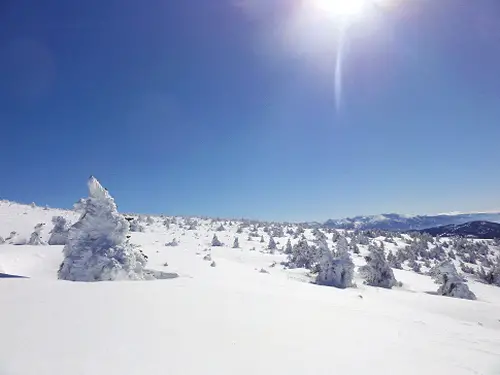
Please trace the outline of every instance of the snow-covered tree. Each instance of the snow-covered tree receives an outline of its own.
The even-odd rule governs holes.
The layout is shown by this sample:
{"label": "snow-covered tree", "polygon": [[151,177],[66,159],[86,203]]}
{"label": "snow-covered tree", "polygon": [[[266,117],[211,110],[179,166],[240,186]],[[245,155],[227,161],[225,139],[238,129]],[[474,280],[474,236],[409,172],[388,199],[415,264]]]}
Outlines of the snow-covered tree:
{"label": "snow-covered tree", "polygon": [[45,243],[41,238],[41,232],[45,225],[45,223],[39,223],[34,227],[34,231],[32,233],[28,242],[29,245],[45,245]]}
{"label": "snow-covered tree", "polygon": [[89,196],[80,206],[83,210],[82,214],[78,221],[70,228],[67,243],[63,249],[64,259],[59,269],[58,274],[59,279],[75,281],[106,281],[126,279],[135,280],[141,280],[154,278],[143,270],[148,259],[137,246],[133,245],[128,241],[129,223],[118,211],[114,200],[95,178],[91,176],[88,182]]}
{"label": "snow-covered tree", "polygon": [[239,242],[239,241],[238,237],[235,237],[233,244],[233,248],[238,248],[240,247]]}
{"label": "snow-covered tree", "polygon": [[263,236],[262,234],[260,241],[260,243],[264,243],[265,241]]}
{"label": "snow-covered tree", "polygon": [[67,222],[65,218],[61,216],[55,216],[51,219],[54,226],[50,233],[51,234],[47,244],[52,245],[65,245],[67,241],[68,237],[68,232],[69,230]]}
{"label": "snow-covered tree", "polygon": [[365,279],[365,283],[368,285],[387,288],[391,288],[394,286],[398,285],[398,283],[394,276],[394,274],[385,257],[384,251],[378,247],[369,244],[368,252],[369,250],[369,255],[365,257],[367,264],[359,268],[361,276]]}
{"label": "snow-covered tree", "polygon": [[402,265],[401,263],[393,253],[392,251],[388,251],[387,258],[388,264],[389,262],[390,267],[398,269],[402,269]]}
{"label": "snow-covered tree", "polygon": [[145,227],[144,226],[139,219],[131,217],[126,217],[126,219],[129,223],[129,228],[130,232],[143,232],[145,231]]}
{"label": "snow-covered tree", "polygon": [[221,223],[217,229],[215,230],[218,231],[225,231],[225,228],[222,223]]}
{"label": "snow-covered tree", "polygon": [[458,273],[453,262],[448,260],[440,263],[431,269],[429,273],[435,282],[440,285],[437,293],[441,295],[465,299],[475,300],[476,296],[470,290]]}
{"label": "snow-covered tree", "polygon": [[313,252],[306,239],[303,235],[293,247],[292,250],[292,254],[289,255],[289,259],[288,264],[290,268],[310,268],[313,262]]}
{"label": "snow-covered tree", "polygon": [[4,238],[0,236],[0,245],[5,243],[5,239]]}
{"label": "snow-covered tree", "polygon": [[333,229],[332,232],[332,242],[336,242],[340,236],[340,234],[337,230]]}
{"label": "snow-covered tree", "polygon": [[269,240],[268,246],[268,250],[276,250],[277,246],[276,247],[276,243],[273,237],[271,236]]}
{"label": "snow-covered tree", "polygon": [[484,267],[481,266],[477,273],[477,275],[480,279],[489,284],[494,284],[492,285],[500,286],[500,259],[497,259],[497,262],[487,271],[485,271]]}
{"label": "snow-covered tree", "polygon": [[353,286],[354,265],[346,247],[341,247],[340,251],[338,248],[335,256],[330,252],[327,246],[320,246],[318,256],[320,257],[318,267],[318,273],[316,279],[316,284],[331,286],[339,288],[345,288]]}
{"label": "snow-covered tree", "polygon": [[223,245],[222,244],[219,240],[216,234],[214,234],[214,235],[211,242],[211,246],[215,247],[219,247]]}
{"label": "snow-covered tree", "polygon": [[337,240],[336,245],[336,251],[335,255],[337,256],[340,254],[344,254],[348,253],[349,249],[349,245],[347,240],[345,236],[341,235],[340,235]]}
{"label": "snow-covered tree", "polygon": [[292,252],[292,246],[290,238],[289,238],[287,242],[284,250],[285,254],[291,254]]}

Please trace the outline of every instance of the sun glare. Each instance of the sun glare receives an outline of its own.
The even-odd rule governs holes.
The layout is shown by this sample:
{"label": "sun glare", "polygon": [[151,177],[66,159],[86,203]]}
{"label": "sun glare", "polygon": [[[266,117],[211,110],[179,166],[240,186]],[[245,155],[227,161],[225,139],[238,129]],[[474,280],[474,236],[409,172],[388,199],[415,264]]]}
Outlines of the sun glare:
{"label": "sun glare", "polygon": [[316,3],[316,7],[321,11],[329,14],[335,16],[346,17],[350,17],[355,16],[361,14],[366,7],[369,0],[312,0]]}

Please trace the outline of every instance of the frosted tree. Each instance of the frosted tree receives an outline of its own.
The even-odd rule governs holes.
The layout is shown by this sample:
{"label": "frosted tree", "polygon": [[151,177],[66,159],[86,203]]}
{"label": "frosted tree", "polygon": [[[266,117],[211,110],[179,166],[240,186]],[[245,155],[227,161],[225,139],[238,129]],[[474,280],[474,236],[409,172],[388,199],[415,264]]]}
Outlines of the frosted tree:
{"label": "frosted tree", "polygon": [[335,255],[348,253],[349,247],[348,241],[347,240],[345,236],[341,235],[339,235],[339,236],[336,243],[336,253]]}
{"label": "frosted tree", "polygon": [[51,219],[54,226],[50,233],[51,234],[48,241],[48,245],[65,245],[67,241],[68,237],[68,232],[69,230],[67,222],[65,218],[61,216],[55,216]]}
{"label": "frosted tree", "polygon": [[390,267],[398,269],[402,269],[402,267],[401,263],[396,257],[393,253],[392,251],[388,251],[387,258],[388,264],[389,262]]}
{"label": "frosted tree", "polygon": [[482,265],[480,268],[477,273],[477,275],[480,279],[489,284],[494,284],[492,285],[500,286],[500,258],[499,256],[488,271],[485,271],[484,267]]}
{"label": "frosted tree", "polygon": [[262,234],[260,241],[260,243],[264,243],[265,241],[263,236]]}
{"label": "frosted tree", "polygon": [[300,240],[294,245],[292,249],[292,253],[289,255],[289,259],[288,264],[290,268],[310,268],[314,261],[313,252],[306,239],[303,235]]}
{"label": "frosted tree", "polygon": [[215,230],[218,231],[225,231],[225,228],[222,223],[221,223],[217,229]]}
{"label": "frosted tree", "polygon": [[235,237],[233,244],[233,248],[238,248],[240,247],[239,242],[239,241],[238,237]]}
{"label": "frosted tree", "polygon": [[345,288],[353,286],[354,265],[348,252],[337,252],[335,258],[328,248],[321,247],[319,252],[320,258],[318,268],[319,270],[316,279],[316,284],[331,286],[339,288]]}
{"label": "frosted tree", "polygon": [[394,274],[385,257],[384,251],[380,248],[370,244],[368,249],[369,255],[365,257],[367,264],[359,268],[361,276],[365,279],[365,283],[368,285],[387,288],[391,288],[399,284],[395,279]]}
{"label": "frosted tree", "polygon": [[222,244],[219,240],[216,234],[214,234],[214,235],[211,242],[211,246],[215,247],[219,247],[223,245]]}
{"label": "frosted tree", "polygon": [[125,219],[129,221],[129,230],[132,232],[143,232],[145,231],[145,227],[144,226],[139,219],[131,217],[128,217]]}
{"label": "frosted tree", "polygon": [[431,269],[429,273],[435,282],[440,285],[437,293],[441,295],[464,299],[475,300],[476,296],[472,293],[459,275],[452,261],[448,260],[440,263]]}
{"label": "frosted tree", "polygon": [[34,230],[30,237],[29,242],[28,240],[28,245],[45,245],[41,238],[41,232],[44,227],[45,224],[43,223],[38,223],[34,228]]}
{"label": "frosted tree", "polygon": [[78,221],[70,228],[67,243],[63,249],[64,259],[59,269],[58,274],[59,279],[75,281],[104,281],[128,279],[133,280],[140,280],[154,278],[144,270],[147,258],[138,247],[130,244],[128,240],[129,228],[129,223],[118,211],[114,200],[95,178],[91,176],[88,181],[89,197],[85,200],[81,201],[79,206],[83,211]]}
{"label": "frosted tree", "polygon": [[284,250],[285,254],[292,254],[292,246],[290,238],[289,238],[287,242]]}
{"label": "frosted tree", "polygon": [[268,246],[268,250],[274,251],[277,248],[276,243],[273,237],[271,236],[269,240]]}

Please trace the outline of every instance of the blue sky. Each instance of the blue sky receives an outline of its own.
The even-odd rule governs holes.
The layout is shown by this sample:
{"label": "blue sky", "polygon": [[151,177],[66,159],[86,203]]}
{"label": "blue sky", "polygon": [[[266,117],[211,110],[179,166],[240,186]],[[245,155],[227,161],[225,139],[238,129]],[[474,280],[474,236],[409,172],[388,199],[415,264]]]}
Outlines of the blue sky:
{"label": "blue sky", "polygon": [[500,3],[495,0],[469,1],[391,0],[395,6],[379,6],[352,23],[346,33],[341,108],[335,109],[334,77],[337,42],[335,19],[304,17],[298,0],[247,1],[243,6],[229,0],[147,0],[32,1],[18,0],[0,5],[0,54],[1,198],[67,208],[86,193],[85,180],[92,173],[111,191],[122,211],[288,220],[315,220],[381,212],[428,213],[500,209],[500,23]]}

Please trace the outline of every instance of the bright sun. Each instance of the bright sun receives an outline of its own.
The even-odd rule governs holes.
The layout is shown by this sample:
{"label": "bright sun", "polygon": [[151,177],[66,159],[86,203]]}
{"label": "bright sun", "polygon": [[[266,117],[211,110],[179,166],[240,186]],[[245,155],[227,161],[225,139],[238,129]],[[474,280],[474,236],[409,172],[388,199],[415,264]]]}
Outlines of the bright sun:
{"label": "bright sun", "polygon": [[312,0],[315,4],[321,11],[329,13],[334,16],[349,17],[355,16],[361,14],[368,4],[369,0]]}

